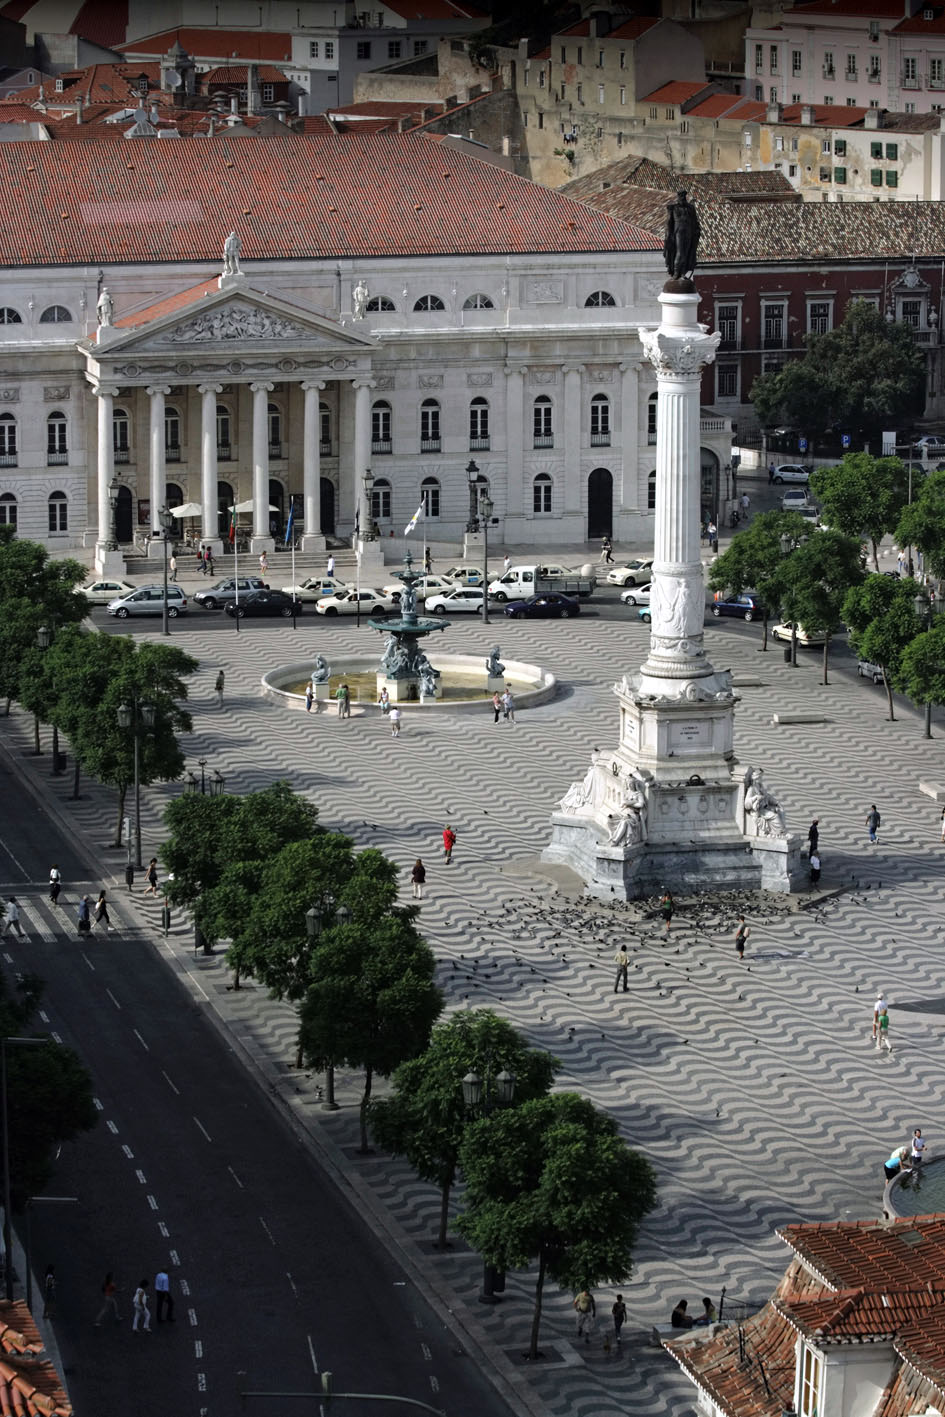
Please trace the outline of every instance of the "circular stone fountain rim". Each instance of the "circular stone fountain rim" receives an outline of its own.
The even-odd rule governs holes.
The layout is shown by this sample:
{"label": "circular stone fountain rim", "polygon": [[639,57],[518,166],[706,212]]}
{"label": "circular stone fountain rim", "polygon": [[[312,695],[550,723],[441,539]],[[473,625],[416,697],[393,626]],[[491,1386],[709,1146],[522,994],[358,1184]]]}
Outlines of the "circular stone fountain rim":
{"label": "circular stone fountain rim", "polygon": [[[906,1170],[902,1170],[887,1183],[884,1194],[883,1203],[884,1215],[895,1220],[914,1220],[926,1214],[938,1214],[942,1211],[922,1211],[906,1212],[895,1205],[894,1192],[903,1190],[903,1183],[906,1177],[912,1177],[913,1168]],[[921,1164],[923,1175],[935,1164],[938,1170],[945,1166],[945,1153],[929,1155]]]}
{"label": "circular stone fountain rim", "polygon": [[[506,680],[510,681],[515,695],[516,711],[539,706],[552,700],[558,692],[558,682],[555,676],[537,665],[515,660],[506,660]],[[282,688],[275,681],[277,676],[281,681],[309,678],[312,671],[316,651],[305,660],[289,662],[275,666],[263,675],[260,682],[263,695],[287,709],[305,709],[305,696]],[[436,711],[441,714],[475,712],[481,711],[491,703],[484,684],[482,698],[463,701],[405,702],[397,706],[411,711]],[[482,655],[456,655],[442,654],[428,656],[434,668],[477,669],[485,675],[485,663]],[[339,657],[337,670],[330,666],[332,674],[363,672],[381,672],[376,655],[345,655]],[[356,706],[361,710],[378,706],[360,701]],[[520,686],[531,681],[533,689]]]}

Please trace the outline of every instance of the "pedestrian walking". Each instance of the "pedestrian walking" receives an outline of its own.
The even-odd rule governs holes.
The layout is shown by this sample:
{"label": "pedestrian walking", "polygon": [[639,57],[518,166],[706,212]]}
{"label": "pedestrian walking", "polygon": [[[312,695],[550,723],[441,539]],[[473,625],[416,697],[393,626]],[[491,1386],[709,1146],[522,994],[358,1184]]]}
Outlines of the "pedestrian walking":
{"label": "pedestrian walking", "polygon": [[158,881],[157,858],[153,857],[150,859],[146,875],[147,885],[145,892],[152,895],[158,894]]}
{"label": "pedestrian walking", "polygon": [[155,1313],[157,1323],[165,1321],[174,1323],[174,1301],[170,1291],[169,1277],[166,1271],[162,1270],[156,1274],[154,1285],[155,1297]]}
{"label": "pedestrian walking", "polygon": [[338,707],[338,719],[350,718],[350,692],[347,683],[342,683],[336,692],[336,699]]}
{"label": "pedestrian walking", "polygon": [[305,697],[305,704],[306,712],[310,714],[314,698],[314,690],[311,681],[309,681],[306,686]]}
{"label": "pedestrian walking", "polygon": [[221,710],[224,706],[225,671],[221,668],[216,677],[213,691],[217,694],[218,706]]}
{"label": "pedestrian walking", "polygon": [[389,715],[389,719],[391,726],[391,736],[399,739],[401,727],[401,709],[395,705],[390,710]]}
{"label": "pedestrian walking", "polygon": [[452,858],[452,852],[457,839],[456,834],[451,826],[447,824],[444,829],[442,835],[444,850],[444,856],[445,864],[451,864]]}
{"label": "pedestrian walking", "polygon": [[877,841],[877,832],[881,824],[881,815],[873,803],[866,819],[866,824],[869,831],[869,838],[870,842],[875,844]]}
{"label": "pedestrian walking", "polygon": [[[498,723],[503,706],[501,698],[497,690],[492,695],[492,705],[494,712],[494,723]],[[943,840],[945,840],[945,825],[943,825]]]}
{"label": "pedestrian walking", "polygon": [[329,554],[327,561],[326,572],[326,576],[330,578],[334,577],[335,571],[335,559],[333,554]]}
{"label": "pedestrian walking", "polygon": [[900,550],[897,556],[897,568],[899,576],[902,578],[905,566],[905,554]]}
{"label": "pedestrian walking", "polygon": [[625,948],[622,945],[614,957],[614,961],[617,965],[617,972],[615,980],[613,992],[617,994],[619,985],[622,980],[623,992],[628,992],[628,973],[629,957]]}
{"label": "pedestrian walking", "polygon": [[149,1282],[147,1278],[142,1278],[134,1293],[133,1302],[133,1332],[137,1332],[139,1328],[139,1322],[144,1332],[151,1332],[150,1317],[150,1312],[148,1304],[148,1294]]}
{"label": "pedestrian walking", "polygon": [[202,576],[206,576],[208,567],[207,550],[202,545],[198,550],[198,567]]}
{"label": "pedestrian walking", "polygon": [[894,1150],[884,1165],[885,1178],[887,1182],[891,1180],[902,1171],[911,1169],[909,1158],[909,1149],[906,1145]]}
{"label": "pedestrian walking", "polygon": [[621,1345],[621,1329],[627,1317],[627,1312],[625,1303],[621,1294],[618,1293],[611,1310],[614,1326],[616,1345]]}
{"label": "pedestrian walking", "polygon": [[176,583],[178,578],[178,567],[176,555],[172,554],[169,562],[170,576],[170,580]]}
{"label": "pedestrian walking", "polygon": [[0,922],[0,936],[12,930],[21,938],[25,938],[24,932],[20,923],[20,913],[18,904],[15,897],[11,895],[7,900],[3,918]]}
{"label": "pedestrian walking", "polygon": [[52,865],[50,869],[49,882],[49,899],[52,904],[56,906],[61,890],[61,873],[56,865]]}
{"label": "pedestrian walking", "polygon": [[502,696],[502,702],[504,718],[514,726],[515,722],[515,704],[511,689],[507,688]]}
{"label": "pedestrian walking", "polygon": [[42,1315],[44,1319],[53,1317],[56,1309],[56,1287],[55,1266],[48,1264],[44,1275],[43,1294],[44,1298]]}
{"label": "pedestrian walking", "polygon": [[106,890],[102,888],[94,909],[94,922],[97,924],[104,922],[108,933],[112,933],[113,929],[110,923],[110,918],[108,913],[106,895]]}
{"label": "pedestrian walking", "polygon": [[90,897],[87,895],[83,895],[80,900],[78,908],[77,925],[79,933],[89,933],[91,928]]}
{"label": "pedestrian walking", "polygon": [[888,1009],[884,1008],[877,1017],[877,1026],[876,1047],[878,1052],[884,1051],[891,1053],[891,1046],[889,1040],[889,1018]]}
{"label": "pedestrian walking", "polygon": [[887,1010],[887,1003],[885,999],[884,993],[880,991],[874,1004],[873,1009],[872,1040],[875,1042],[877,1038],[879,1015]]}
{"label": "pedestrian walking", "polygon": [[612,549],[612,544],[610,538],[606,535],[602,537],[601,546],[601,551],[599,561],[608,564],[613,562]]}
{"label": "pedestrian walking", "polygon": [[99,1327],[106,1314],[110,1311],[116,1323],[122,1321],[117,1309],[117,1291],[112,1272],[107,1272],[102,1283],[101,1290],[103,1298],[103,1304],[94,1322],[94,1326]]}
{"label": "pedestrian walking", "polygon": [[941,817],[941,840],[945,843],[945,807],[943,807]]}
{"label": "pedestrian walking", "polygon": [[745,944],[750,933],[750,927],[746,926],[744,915],[738,915],[738,921],[734,937],[736,952],[741,961],[744,957]]}
{"label": "pedestrian walking", "polygon": [[927,1143],[922,1135],[921,1128],[915,1128],[911,1142],[911,1150],[910,1154],[913,1168],[918,1168],[922,1164]]}
{"label": "pedestrian walking", "polygon": [[503,559],[503,574],[507,574],[511,568],[512,562],[508,554],[506,553]]}
{"label": "pedestrian walking", "polygon": [[259,556],[259,572],[261,577],[264,578],[268,574],[269,566],[267,553],[264,549]]}
{"label": "pedestrian walking", "polygon": [[206,573],[212,577],[214,573],[214,562],[212,548],[207,545],[205,552],[205,563]]}
{"label": "pedestrian walking", "polygon": [[425,574],[432,574],[432,559],[430,547],[425,547],[424,552],[423,561]]}
{"label": "pedestrian walking", "polygon": [[583,1337],[586,1345],[590,1343],[590,1334],[593,1329],[596,1319],[596,1304],[592,1294],[586,1287],[574,1298],[573,1307],[577,1315],[577,1338]]}
{"label": "pedestrian walking", "polygon": [[378,703],[383,715],[389,714],[391,707],[391,703],[387,687],[383,686],[379,694]]}
{"label": "pedestrian walking", "polygon": [[809,845],[809,854],[812,855],[817,852],[819,839],[819,830],[818,825],[819,819],[813,818],[807,834]]}
{"label": "pedestrian walking", "polygon": [[774,482],[775,472],[775,465],[773,461],[769,463],[768,470],[768,481],[769,485]]}
{"label": "pedestrian walking", "polygon": [[707,536],[709,543],[710,549],[713,553],[717,552],[718,546],[718,533],[717,526],[714,521],[710,520],[707,526]]}
{"label": "pedestrian walking", "polygon": [[415,899],[422,899],[423,886],[425,882],[426,871],[421,859],[418,857],[411,871],[411,876],[413,887],[413,895]]}
{"label": "pedestrian walking", "polygon": [[741,517],[743,521],[747,523],[749,519],[750,507],[750,499],[747,492],[742,492],[740,500]]}
{"label": "pedestrian walking", "polygon": [[670,891],[667,889],[661,898],[659,905],[659,911],[665,923],[665,935],[669,935],[675,907],[673,898]]}

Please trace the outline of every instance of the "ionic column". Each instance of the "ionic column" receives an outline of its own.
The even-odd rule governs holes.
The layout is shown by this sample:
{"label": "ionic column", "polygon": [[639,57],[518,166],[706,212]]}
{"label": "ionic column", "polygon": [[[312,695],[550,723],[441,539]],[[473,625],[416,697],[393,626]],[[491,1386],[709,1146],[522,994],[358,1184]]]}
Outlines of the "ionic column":
{"label": "ionic column", "polygon": [[160,510],[166,503],[165,421],[165,398],[170,392],[170,386],[154,385],[146,388],[150,401],[150,480],[151,530],[153,535],[161,532]]}
{"label": "ionic column", "polygon": [[371,392],[376,382],[368,376],[352,380],[355,396],[353,474],[354,478],[354,504],[358,510],[356,522],[360,537],[365,540],[369,537],[371,525],[371,509],[363,483],[363,477],[368,467],[371,441]]}
{"label": "ionic column", "polygon": [[521,518],[524,514],[523,491],[524,447],[524,379],[528,367],[507,365],[504,370],[506,377],[506,448],[507,470],[507,517]]}
{"label": "ionic column", "polygon": [[658,382],[657,466],[651,637],[649,656],[643,668],[644,679],[693,679],[713,673],[703,650],[704,586],[700,552],[700,387],[703,368],[714,359],[721,334],[705,334],[698,324],[698,294],[663,291],[659,297],[664,316],[658,330],[640,328],[639,335],[645,354],[655,368]]}
{"label": "ionic column", "polygon": [[582,492],[581,459],[581,405],[583,364],[563,366],[564,380],[564,457],[565,469],[564,506],[565,514],[580,515]]}
{"label": "ionic column", "polygon": [[250,386],[253,397],[252,453],[253,471],[253,534],[251,546],[255,550],[273,550],[274,543],[269,531],[269,454],[268,431],[268,396],[274,386],[268,382],[253,382]]}
{"label": "ionic column", "polygon": [[113,402],[118,390],[112,386],[99,384],[93,391],[98,400],[97,421],[97,505],[98,525],[95,549],[95,564],[99,575],[125,568],[114,537],[111,506],[109,499],[109,487],[114,474],[113,437]]}
{"label": "ionic column", "polygon": [[202,396],[201,415],[201,476],[202,542],[213,542],[215,549],[220,542],[218,508],[218,468],[216,419],[217,397],[222,391],[222,385],[210,383],[198,385],[198,391]]}
{"label": "ionic column", "polygon": [[327,385],[322,381],[303,381],[301,386],[304,394],[303,427],[303,501],[304,531],[302,546],[304,550],[325,549],[325,540],[321,533],[320,510],[321,506],[320,481],[320,395]]}
{"label": "ionic column", "polygon": [[620,363],[621,387],[620,406],[622,462],[622,470],[618,495],[618,509],[623,510],[640,505],[638,480],[639,474],[639,362]]}

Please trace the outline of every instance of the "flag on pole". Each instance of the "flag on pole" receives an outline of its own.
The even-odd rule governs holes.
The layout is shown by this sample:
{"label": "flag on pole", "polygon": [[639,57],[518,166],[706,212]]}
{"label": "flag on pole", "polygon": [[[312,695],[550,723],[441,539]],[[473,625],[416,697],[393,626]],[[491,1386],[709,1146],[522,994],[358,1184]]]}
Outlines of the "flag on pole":
{"label": "flag on pole", "polygon": [[424,511],[422,502],[406,527],[404,532],[404,536],[409,535],[416,527]]}
{"label": "flag on pole", "polygon": [[294,503],[290,503],[290,509],[286,527],[285,538],[284,544],[289,546],[292,536],[294,521]]}
{"label": "flag on pole", "polygon": [[236,519],[235,506],[231,511],[230,523],[228,535],[228,539],[231,546],[235,541],[235,533]]}

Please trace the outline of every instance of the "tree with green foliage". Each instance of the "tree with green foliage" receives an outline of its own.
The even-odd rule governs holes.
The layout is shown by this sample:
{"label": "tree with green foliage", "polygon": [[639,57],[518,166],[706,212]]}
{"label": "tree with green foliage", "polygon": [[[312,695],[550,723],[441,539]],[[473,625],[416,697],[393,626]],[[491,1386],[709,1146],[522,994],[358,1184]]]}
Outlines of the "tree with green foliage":
{"label": "tree with green foliage", "polygon": [[912,503],[904,507],[895,530],[895,538],[900,546],[917,548],[924,557],[924,568],[939,579],[945,578],[945,471],[936,471],[928,475],[919,486],[917,495]]}
{"label": "tree with green foliage", "polygon": [[[785,619],[808,630],[824,634],[822,683],[828,684],[828,660],[831,637],[841,625],[841,611],[847,592],[862,580],[864,574],[859,540],[831,530],[816,530],[783,558],[779,587],[779,597]],[[792,635],[792,663],[796,664],[796,630]]]}
{"label": "tree with green foliage", "polygon": [[28,684],[27,669],[32,670],[37,652],[37,632],[42,625],[53,628],[78,623],[88,612],[88,600],[74,589],[85,579],[86,569],[74,560],[51,559],[45,547],[35,542],[17,537],[13,526],[0,524],[0,697],[5,698],[7,715],[12,700],[23,702],[24,685]]}
{"label": "tree with green foliage", "polygon": [[[98,1115],[93,1100],[92,1079],[76,1053],[48,1037],[42,1046],[10,1046],[7,1050],[7,1079],[11,1188],[14,1208],[22,1209],[28,1197],[40,1193],[53,1175],[57,1146],[96,1126]],[[0,975],[0,1035],[7,1037],[44,1037],[35,1033],[35,1021],[42,999],[44,984],[35,974],[18,977],[15,993],[11,994],[5,977]]]}
{"label": "tree with green foliage", "polygon": [[356,857],[356,870],[343,887],[342,900],[351,917],[341,921],[336,914],[330,928],[323,932],[311,956],[312,981],[300,1006],[300,1034],[303,1056],[319,1070],[339,1063],[364,1070],[365,1083],[360,1106],[361,1151],[368,1151],[367,1121],[374,1074],[387,1077],[401,1064],[421,1053],[428,1046],[432,1027],[443,1008],[442,996],[434,982],[435,964],[432,951],[416,930],[417,908],[397,906],[397,867],[380,853],[369,849]]}
{"label": "tree with green foliage", "polygon": [[422,1180],[439,1187],[441,1199],[437,1247],[446,1247],[450,1194],[455,1181],[460,1148],[472,1118],[463,1100],[463,1078],[473,1072],[483,1083],[482,1107],[487,1111],[496,1103],[497,1076],[504,1071],[514,1076],[514,1103],[518,1105],[549,1093],[559,1063],[550,1054],[532,1048],[514,1026],[488,1009],[459,1013],[435,1027],[427,1050],[401,1065],[394,1072],[394,1091],[390,1097],[373,1101],[369,1110],[369,1126],[377,1143],[395,1155],[405,1155]]}
{"label": "tree with green foliage", "polygon": [[782,424],[803,430],[813,439],[834,428],[862,439],[875,439],[886,429],[911,423],[922,414],[925,403],[926,364],[909,325],[901,322],[888,322],[883,314],[863,300],[849,302],[842,323],[830,332],[806,335],[807,352],[803,358],[789,360],[780,372],[760,376],[754,382],[750,395],[762,426],[769,428]]}
{"label": "tree with green foliage", "polygon": [[901,657],[896,685],[915,702],[921,704],[945,704],[945,624],[943,618],[933,619],[932,627],[919,634],[904,650]]}
{"label": "tree with green foliage", "polygon": [[878,545],[884,535],[892,533],[908,501],[909,479],[905,466],[898,457],[873,457],[867,453],[847,453],[839,465],[817,468],[810,478],[810,487],[822,504],[823,519],[832,528],[854,538],[866,536],[871,544],[875,571],[879,572]]}
{"label": "tree with green foliage", "polygon": [[782,538],[787,536],[794,542],[809,534],[810,526],[796,511],[773,510],[756,516],[746,528],[737,532],[727,549],[711,563],[708,582],[710,588],[735,594],[748,590],[755,590],[761,598],[764,610],[762,651],[767,649],[768,624],[771,613],[777,614],[780,603],[781,578],[784,572]]}
{"label": "tree with green foliage", "polygon": [[569,1092],[540,1097],[506,1111],[496,1112],[469,1127],[460,1148],[459,1165],[467,1184],[464,1212],[457,1223],[460,1231],[492,1267],[502,1270],[538,1263],[529,1357],[537,1358],[543,1292],[546,1276],[573,1292],[605,1283],[622,1283],[630,1275],[633,1249],[641,1220],[657,1203],[656,1178],[648,1160],[628,1148],[618,1134],[616,1122],[585,1099]]}
{"label": "tree with green foliage", "polygon": [[920,588],[913,579],[900,579],[874,573],[848,591],[844,599],[841,614],[850,631],[850,642],[858,656],[882,667],[890,721],[895,721],[893,686],[897,685],[905,652],[922,632],[922,622],[916,613],[914,602]]}

